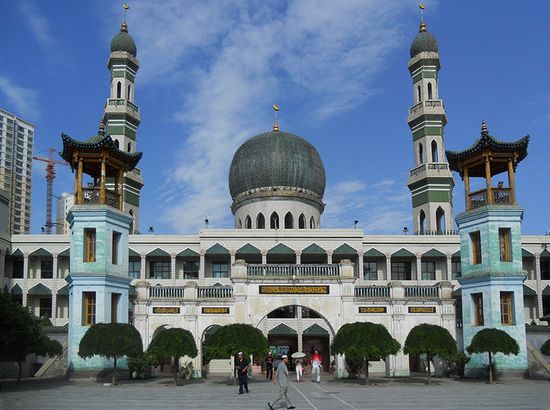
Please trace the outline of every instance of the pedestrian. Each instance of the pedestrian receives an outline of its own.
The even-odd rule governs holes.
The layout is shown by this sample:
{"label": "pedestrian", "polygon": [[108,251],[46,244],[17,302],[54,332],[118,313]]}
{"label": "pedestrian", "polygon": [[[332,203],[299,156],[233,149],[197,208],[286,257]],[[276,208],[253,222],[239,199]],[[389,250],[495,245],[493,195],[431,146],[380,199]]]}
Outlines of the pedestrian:
{"label": "pedestrian", "polygon": [[296,376],[298,384],[300,382],[302,377],[303,377],[303,368],[302,361],[301,359],[297,359],[295,368],[296,372]]}
{"label": "pedestrian", "polygon": [[266,403],[270,410],[274,410],[273,405],[284,397],[287,405],[287,409],[296,409],[291,403],[289,399],[287,394],[288,388],[288,370],[287,366],[288,362],[288,356],[283,354],[281,363],[279,364],[275,373],[275,378],[273,381],[274,385],[278,383],[279,387],[279,392],[277,397],[274,401]]}
{"label": "pedestrian", "polygon": [[248,360],[244,357],[242,352],[238,352],[238,356],[235,367],[236,368],[239,382],[239,394],[243,394],[243,387],[245,392],[249,394],[248,384],[247,371],[248,373],[249,364]]}
{"label": "pedestrian", "polygon": [[322,358],[318,350],[315,350],[313,355],[311,359],[311,363],[312,381],[315,382],[320,383],[320,377],[322,362]]}
{"label": "pedestrian", "polygon": [[273,376],[273,360],[274,360],[271,352],[269,352],[268,355],[265,360],[266,368],[266,380],[272,380]]}

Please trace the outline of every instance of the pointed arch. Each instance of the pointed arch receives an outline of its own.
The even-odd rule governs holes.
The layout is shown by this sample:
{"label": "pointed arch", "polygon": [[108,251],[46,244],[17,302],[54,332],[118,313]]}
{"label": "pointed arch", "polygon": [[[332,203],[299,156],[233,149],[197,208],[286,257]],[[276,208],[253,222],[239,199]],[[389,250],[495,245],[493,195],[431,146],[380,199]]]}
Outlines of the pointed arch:
{"label": "pointed arch", "polygon": [[419,143],[418,146],[418,160],[419,164],[423,164],[424,162],[423,144],[421,143]]}
{"label": "pointed arch", "polygon": [[437,233],[441,233],[445,231],[446,230],[445,217],[445,212],[441,206],[436,210],[436,225]]}
{"label": "pointed arch", "polygon": [[249,215],[247,215],[245,219],[245,229],[252,229],[252,223],[251,219]]}
{"label": "pointed arch", "polygon": [[238,229],[242,229],[242,222],[240,218],[238,220],[238,226],[237,224]]}
{"label": "pointed arch", "polygon": [[273,212],[270,217],[270,229],[279,229],[280,224],[279,223],[279,217],[277,213],[278,212]]}
{"label": "pointed arch", "polygon": [[306,219],[303,213],[299,216],[298,225],[298,229],[305,229],[306,227]]}
{"label": "pointed arch", "polygon": [[117,148],[119,148],[120,142],[119,144],[119,140],[115,139],[114,144],[116,147]]}
{"label": "pointed arch", "polygon": [[310,229],[315,229],[315,221],[313,215],[310,219]]}
{"label": "pointed arch", "polygon": [[117,82],[116,98],[119,99],[121,98],[121,94],[122,90],[121,89],[122,85],[120,81]]}
{"label": "pointed arch", "polygon": [[432,162],[439,162],[438,151],[438,145],[436,141],[434,140],[432,140],[431,144],[431,148]]}
{"label": "pointed arch", "polygon": [[127,146],[127,150],[130,154],[132,151],[132,147],[131,142],[128,142]]}
{"label": "pointed arch", "polygon": [[433,99],[433,95],[432,84],[431,82],[428,82],[428,87],[427,85],[428,93],[428,100],[432,100]]}
{"label": "pointed arch", "polygon": [[284,225],[285,229],[293,229],[294,227],[294,220],[293,216],[291,212],[287,212],[286,216],[285,214]]}
{"label": "pointed arch", "polygon": [[265,218],[263,214],[261,213],[260,212],[257,216],[256,221],[256,228],[259,229],[265,229]]}
{"label": "pointed arch", "polygon": [[422,93],[420,85],[418,85],[417,88],[417,94],[418,102],[421,102],[422,100]]}
{"label": "pointed arch", "polygon": [[127,100],[130,101],[131,101],[131,86],[132,85],[128,84],[127,89]]}
{"label": "pointed arch", "polygon": [[424,234],[425,232],[425,225],[426,215],[424,211],[425,210],[421,210],[419,216],[419,232],[420,234]]}

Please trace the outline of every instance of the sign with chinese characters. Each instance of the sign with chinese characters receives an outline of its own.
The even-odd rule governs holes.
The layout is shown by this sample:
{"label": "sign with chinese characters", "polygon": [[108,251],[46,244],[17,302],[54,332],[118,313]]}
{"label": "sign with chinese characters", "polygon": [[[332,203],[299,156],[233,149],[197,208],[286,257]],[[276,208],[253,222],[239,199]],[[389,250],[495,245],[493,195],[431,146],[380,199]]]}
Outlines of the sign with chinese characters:
{"label": "sign with chinese characters", "polygon": [[180,307],[153,307],[153,314],[179,314],[180,312]]}
{"label": "sign with chinese characters", "polygon": [[314,295],[326,295],[330,294],[330,287],[325,285],[318,286],[314,285],[309,286],[305,285],[259,285],[259,294],[298,294],[305,295],[309,294]]}
{"label": "sign with chinese characters", "polygon": [[387,307],[383,306],[359,306],[359,313],[369,314],[378,313],[386,313],[387,311]]}
{"label": "sign with chinese characters", "polygon": [[202,307],[202,314],[228,314],[231,312],[230,311],[229,307]]}
{"label": "sign with chinese characters", "polygon": [[436,313],[436,308],[435,306],[431,306],[427,307],[419,306],[421,307],[408,307],[408,312],[411,313]]}

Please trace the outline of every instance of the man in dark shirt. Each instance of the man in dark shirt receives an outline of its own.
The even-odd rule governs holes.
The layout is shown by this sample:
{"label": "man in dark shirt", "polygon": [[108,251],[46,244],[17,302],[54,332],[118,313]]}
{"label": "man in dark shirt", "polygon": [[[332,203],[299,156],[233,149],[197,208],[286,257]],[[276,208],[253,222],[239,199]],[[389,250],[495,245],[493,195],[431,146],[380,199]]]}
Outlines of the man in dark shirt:
{"label": "man in dark shirt", "polygon": [[239,352],[235,368],[236,366],[238,376],[239,384],[239,394],[243,394],[243,386],[246,393],[249,393],[247,375],[249,364],[248,360],[244,357],[242,352]]}
{"label": "man in dark shirt", "polygon": [[265,360],[266,368],[266,380],[272,380],[273,374],[273,357],[271,352],[269,352],[268,355]]}

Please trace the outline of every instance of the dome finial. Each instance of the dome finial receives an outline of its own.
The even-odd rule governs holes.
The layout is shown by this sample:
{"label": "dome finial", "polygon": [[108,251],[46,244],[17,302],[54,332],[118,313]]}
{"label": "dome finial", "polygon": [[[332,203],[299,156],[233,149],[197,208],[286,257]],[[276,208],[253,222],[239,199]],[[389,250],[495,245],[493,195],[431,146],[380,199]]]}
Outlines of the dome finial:
{"label": "dome finial", "polygon": [[125,2],[122,6],[124,11],[124,17],[123,21],[121,25],[121,32],[128,32],[128,29],[126,21],[126,13],[129,8],[129,7]]}
{"label": "dome finial", "polygon": [[482,124],[481,131],[483,133],[488,133],[488,130],[487,125],[485,120],[482,120]]}
{"label": "dome finial", "polygon": [[275,120],[274,118],[274,123],[272,131],[274,132],[278,132],[280,131],[278,123],[278,116],[277,114],[280,109],[280,108],[276,103],[274,104],[273,105],[274,112]]}
{"label": "dome finial", "polygon": [[427,31],[427,27],[425,22],[424,21],[424,13],[425,5],[422,3],[420,3],[419,6],[421,17],[421,22],[419,30],[419,32],[425,32]]}

